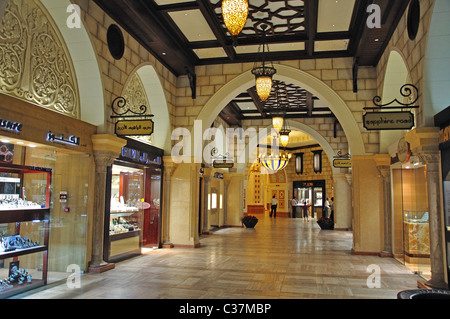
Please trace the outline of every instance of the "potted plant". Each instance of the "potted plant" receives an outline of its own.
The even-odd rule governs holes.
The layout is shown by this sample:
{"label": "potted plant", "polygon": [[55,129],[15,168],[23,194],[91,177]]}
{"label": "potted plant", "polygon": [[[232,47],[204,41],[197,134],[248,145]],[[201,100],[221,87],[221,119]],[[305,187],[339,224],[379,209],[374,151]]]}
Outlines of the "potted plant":
{"label": "potted plant", "polygon": [[333,230],[334,228],[334,221],[332,219],[328,218],[326,218],[322,217],[318,219],[317,222],[321,229],[326,230]]}
{"label": "potted plant", "polygon": [[245,226],[247,228],[254,228],[255,226],[258,222],[258,218],[257,218],[254,216],[249,215],[244,217],[243,217],[241,221]]}

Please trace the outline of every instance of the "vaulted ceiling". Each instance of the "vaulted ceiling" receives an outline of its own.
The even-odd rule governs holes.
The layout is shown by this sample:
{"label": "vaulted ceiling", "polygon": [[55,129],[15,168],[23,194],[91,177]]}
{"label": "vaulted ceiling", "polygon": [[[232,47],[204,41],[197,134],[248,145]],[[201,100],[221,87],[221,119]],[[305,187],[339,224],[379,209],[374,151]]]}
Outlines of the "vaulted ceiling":
{"label": "vaulted ceiling", "polygon": [[[376,66],[410,0],[249,0],[249,14],[246,25],[240,35],[234,41],[224,25],[221,14],[221,0],[94,0],[101,8],[176,75],[195,74],[195,66],[202,65],[247,62],[255,62],[258,57],[258,50],[261,43],[261,24],[269,25],[266,37],[270,52],[270,57],[272,61],[349,57],[353,58],[355,68],[362,66]],[[263,104],[256,98],[254,88],[235,98],[221,114],[222,118],[233,125],[240,125],[240,120],[252,118],[265,118],[267,114],[266,110],[271,101]],[[332,116],[332,113],[313,96],[301,88],[285,83],[282,84],[297,102],[292,101],[287,117]],[[377,4],[381,10],[381,28],[369,28],[366,22],[373,12],[367,9],[370,4]]]}

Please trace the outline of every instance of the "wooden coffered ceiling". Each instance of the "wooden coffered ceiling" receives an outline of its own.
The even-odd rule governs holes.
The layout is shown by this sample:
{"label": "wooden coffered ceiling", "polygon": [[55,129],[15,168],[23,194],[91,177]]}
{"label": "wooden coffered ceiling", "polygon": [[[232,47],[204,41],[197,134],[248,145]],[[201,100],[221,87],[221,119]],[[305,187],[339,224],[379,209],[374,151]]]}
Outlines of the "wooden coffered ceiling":
{"label": "wooden coffered ceiling", "polygon": [[[94,0],[102,9],[176,75],[195,74],[195,66],[244,62],[255,62],[258,58],[258,51],[261,40],[261,24],[269,25],[266,38],[270,52],[270,59],[274,61],[347,57],[353,58],[355,71],[360,66],[376,66],[410,0],[249,0],[249,15],[244,29],[237,38],[237,45],[226,29],[221,16],[221,0]],[[235,98],[221,114],[222,118],[238,123],[243,119],[258,117],[263,118],[267,116],[262,105],[255,98],[255,93],[252,89]],[[326,116],[330,115],[317,99],[304,90],[286,84],[292,93],[296,89],[295,96],[301,96],[302,105],[296,103],[297,109],[287,116]],[[366,23],[372,12],[366,12],[370,4],[377,4],[381,10],[381,28],[369,28]]]}

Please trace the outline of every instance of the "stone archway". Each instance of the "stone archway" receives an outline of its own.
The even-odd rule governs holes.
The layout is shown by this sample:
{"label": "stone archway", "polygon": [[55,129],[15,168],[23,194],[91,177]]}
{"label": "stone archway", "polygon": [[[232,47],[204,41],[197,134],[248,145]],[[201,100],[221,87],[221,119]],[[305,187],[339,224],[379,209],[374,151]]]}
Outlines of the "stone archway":
{"label": "stone archway", "polygon": [[153,136],[154,136],[153,143],[154,146],[164,150],[166,153],[170,153],[171,148],[170,131],[171,126],[170,123],[170,118],[165,94],[159,77],[152,64],[150,63],[146,63],[141,65],[140,65],[132,72],[124,86],[126,88],[133,75],[137,74],[142,84],[145,94],[148,99],[148,106],[151,112],[154,116],[153,120],[155,125]]}
{"label": "stone archway", "polygon": [[[409,71],[405,59],[401,53],[394,48],[390,53],[386,68],[382,91],[382,104],[388,103],[399,97],[400,88],[404,85],[410,83],[411,80]],[[380,133],[380,153],[388,153],[389,146],[398,141],[408,131],[404,130],[393,130],[389,131],[383,130]]]}
{"label": "stone archway", "polygon": [[[349,149],[352,155],[365,155],[366,153],[362,136],[358,125],[351,111],[341,97],[332,89],[322,81],[308,73],[298,69],[283,65],[275,65],[277,72],[275,79],[295,84],[306,89],[327,103],[335,115],[342,127],[348,141]],[[247,71],[232,80],[222,87],[206,104],[201,111],[197,119],[201,121],[205,129],[209,126],[228,103],[239,94],[254,85],[254,77],[251,73],[251,71]]]}

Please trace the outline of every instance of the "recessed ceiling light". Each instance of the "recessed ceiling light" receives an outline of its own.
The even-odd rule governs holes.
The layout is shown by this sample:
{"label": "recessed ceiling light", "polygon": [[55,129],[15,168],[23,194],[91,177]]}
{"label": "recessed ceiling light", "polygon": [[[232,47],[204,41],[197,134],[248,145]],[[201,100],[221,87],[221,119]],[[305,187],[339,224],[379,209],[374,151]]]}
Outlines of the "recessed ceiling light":
{"label": "recessed ceiling light", "polygon": [[37,146],[38,145],[30,144],[31,145],[27,145],[32,148],[36,148]]}
{"label": "recessed ceiling light", "polygon": [[6,143],[10,143],[11,141],[7,139],[2,139],[1,142]]}

